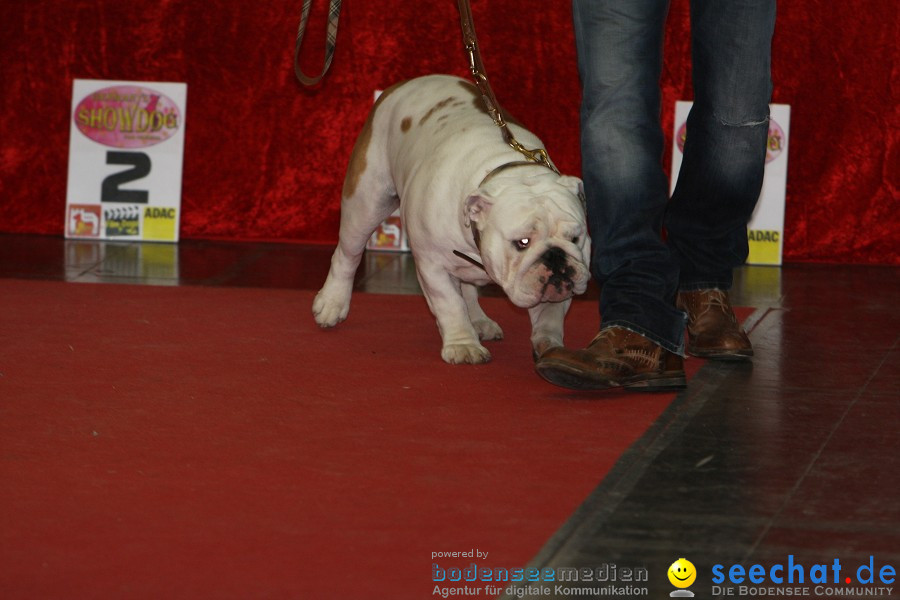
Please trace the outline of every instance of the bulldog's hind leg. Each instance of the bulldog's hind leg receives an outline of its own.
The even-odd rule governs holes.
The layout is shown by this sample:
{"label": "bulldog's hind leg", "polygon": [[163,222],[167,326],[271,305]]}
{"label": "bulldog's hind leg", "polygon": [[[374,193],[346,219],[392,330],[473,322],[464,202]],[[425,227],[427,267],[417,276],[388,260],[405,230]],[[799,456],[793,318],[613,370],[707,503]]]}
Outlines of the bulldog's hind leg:
{"label": "bulldog's hind leg", "polygon": [[531,340],[535,360],[544,352],[550,348],[563,345],[564,319],[571,303],[571,298],[560,302],[547,302],[541,303],[529,309],[529,314],[532,325]]}
{"label": "bulldog's hind leg", "polygon": [[[363,166],[364,172],[360,174],[354,168],[354,162],[358,157],[353,155],[344,188],[345,192],[341,204],[341,218],[338,245],[332,257],[329,273],[324,285],[315,298],[313,305],[313,314],[318,325],[322,327],[332,327],[345,320],[349,312],[354,276],[364,252],[367,241],[378,226],[399,206],[399,202],[385,169],[378,169],[376,165]],[[358,178],[351,187],[350,178],[354,176]]]}
{"label": "bulldog's hind leg", "polygon": [[503,339],[503,332],[499,325],[485,314],[478,301],[478,290],[476,285],[462,282],[461,285],[461,291],[466,304],[468,315],[472,325],[476,331],[480,340],[499,340]]}

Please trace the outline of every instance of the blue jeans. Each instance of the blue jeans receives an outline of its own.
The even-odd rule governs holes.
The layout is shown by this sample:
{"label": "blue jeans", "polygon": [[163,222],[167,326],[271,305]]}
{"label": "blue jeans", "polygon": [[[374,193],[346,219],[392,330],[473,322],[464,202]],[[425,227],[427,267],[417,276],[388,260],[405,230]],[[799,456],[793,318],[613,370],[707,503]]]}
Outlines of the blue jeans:
{"label": "blue jeans", "polygon": [[581,112],[581,148],[589,227],[593,248],[591,272],[601,287],[600,310],[604,328],[617,325],[636,331],[672,352],[683,354],[685,315],[674,306],[676,291],[731,287],[733,268],[745,262],[748,252],[746,227],[760,193],[764,171],[771,92],[770,59],[776,0],[690,0],[694,104],[689,116],[683,161],[674,193],[669,201],[667,179],[661,166],[664,142],[660,121],[660,83],[664,30],[669,0],[573,0],[574,27],[583,93]]}

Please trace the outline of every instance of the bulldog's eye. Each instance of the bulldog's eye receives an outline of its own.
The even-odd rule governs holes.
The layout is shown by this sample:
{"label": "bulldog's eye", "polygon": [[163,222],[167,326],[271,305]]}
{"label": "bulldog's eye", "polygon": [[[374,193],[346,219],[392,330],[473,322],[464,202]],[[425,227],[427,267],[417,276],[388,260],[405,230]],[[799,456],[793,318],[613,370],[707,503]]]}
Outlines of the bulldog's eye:
{"label": "bulldog's eye", "polygon": [[576,236],[572,238],[572,243],[577,245],[579,242],[580,238]]}
{"label": "bulldog's eye", "polygon": [[530,238],[524,238],[515,241],[514,244],[517,249],[521,251],[527,249],[530,244]]}

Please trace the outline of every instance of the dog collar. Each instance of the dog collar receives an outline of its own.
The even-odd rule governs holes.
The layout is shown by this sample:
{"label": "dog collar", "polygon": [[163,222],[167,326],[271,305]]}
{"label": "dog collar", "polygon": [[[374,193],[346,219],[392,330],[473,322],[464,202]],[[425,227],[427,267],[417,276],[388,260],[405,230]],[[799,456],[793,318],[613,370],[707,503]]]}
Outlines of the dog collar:
{"label": "dog collar", "polygon": [[505,163],[497,167],[488,173],[482,180],[478,187],[482,187],[491,179],[502,171],[512,168],[526,166],[541,166],[551,168],[543,163],[531,161],[513,161],[515,162]]}
{"label": "dog collar", "polygon": [[[482,263],[476,259],[458,250],[453,250],[453,254],[461,258],[486,271],[486,270]],[[467,226],[470,227],[476,248],[480,255],[480,233],[472,223]]]}
{"label": "dog collar", "polygon": [[[458,250],[452,250],[453,254],[463,259],[480,268],[486,272],[486,269],[480,261]],[[480,247],[481,245],[480,234],[474,224],[468,223],[467,225],[471,230],[474,243],[480,255]]]}
{"label": "dog collar", "polygon": [[457,256],[486,271],[486,270],[482,263],[476,259],[462,252],[457,250],[453,250],[453,254]]}

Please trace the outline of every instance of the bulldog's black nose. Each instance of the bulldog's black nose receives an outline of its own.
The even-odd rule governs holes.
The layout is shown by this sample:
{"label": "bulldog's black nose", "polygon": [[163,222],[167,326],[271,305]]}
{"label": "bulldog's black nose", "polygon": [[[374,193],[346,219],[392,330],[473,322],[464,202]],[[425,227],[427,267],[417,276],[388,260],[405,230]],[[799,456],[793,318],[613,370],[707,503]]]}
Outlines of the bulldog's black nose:
{"label": "bulldog's black nose", "polygon": [[564,250],[558,247],[550,247],[541,257],[541,261],[552,274],[547,283],[554,286],[560,294],[573,288],[572,278],[575,274],[575,269],[567,263],[567,255]]}
{"label": "bulldog's black nose", "polygon": [[545,251],[541,258],[542,263],[553,273],[560,273],[567,268],[567,255],[560,247],[552,247]]}

